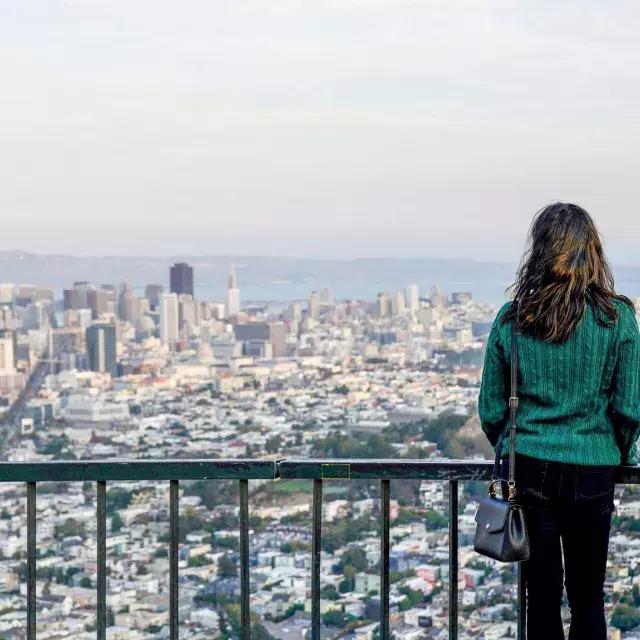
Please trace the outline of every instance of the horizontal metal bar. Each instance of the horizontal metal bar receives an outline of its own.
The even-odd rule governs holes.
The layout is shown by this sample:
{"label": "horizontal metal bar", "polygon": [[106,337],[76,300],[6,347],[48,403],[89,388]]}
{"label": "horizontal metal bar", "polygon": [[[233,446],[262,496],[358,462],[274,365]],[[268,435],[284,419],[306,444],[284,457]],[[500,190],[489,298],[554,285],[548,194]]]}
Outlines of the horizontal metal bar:
{"label": "horizontal metal bar", "polygon": [[[321,479],[329,477],[337,478],[389,480],[393,479],[470,480],[486,480],[491,477],[492,463],[488,461],[442,460],[401,460],[351,459],[347,460],[335,459],[292,459],[281,460],[278,464],[279,477],[284,478],[311,479]],[[336,471],[330,476],[327,472]]]}
{"label": "horizontal metal bar", "polygon": [[188,460],[123,460],[21,462],[0,462],[0,482],[71,481],[121,481],[182,479],[187,480],[212,479],[272,479],[276,477],[276,461],[245,459]]}
{"label": "horizontal metal bar", "polygon": [[[462,460],[344,459],[290,459],[278,460],[249,459],[183,460],[121,460],[22,462],[0,462],[0,482],[88,481],[189,480],[224,479],[360,479],[383,480],[405,479],[480,481],[491,479],[492,462],[487,460]],[[640,466],[620,466],[616,472],[616,482],[620,484],[640,484]]]}

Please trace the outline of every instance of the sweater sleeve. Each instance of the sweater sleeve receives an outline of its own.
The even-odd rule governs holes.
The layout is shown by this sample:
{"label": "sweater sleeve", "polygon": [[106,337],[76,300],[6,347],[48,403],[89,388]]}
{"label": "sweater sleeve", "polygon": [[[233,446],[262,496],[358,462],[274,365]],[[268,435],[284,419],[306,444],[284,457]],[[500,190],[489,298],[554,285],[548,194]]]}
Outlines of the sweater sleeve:
{"label": "sweater sleeve", "polygon": [[478,409],[481,426],[491,445],[495,448],[499,437],[508,420],[508,413],[507,366],[504,347],[501,342],[499,330],[504,312],[507,305],[505,305],[498,314],[491,328],[486,347],[478,405]]}
{"label": "sweater sleeve", "polygon": [[610,414],[612,418],[617,441],[621,452],[621,464],[638,465],[637,446],[636,442],[640,433],[640,334],[634,311],[626,306],[621,310],[620,325],[620,333],[618,341],[617,356],[614,372],[612,392],[610,398]]}

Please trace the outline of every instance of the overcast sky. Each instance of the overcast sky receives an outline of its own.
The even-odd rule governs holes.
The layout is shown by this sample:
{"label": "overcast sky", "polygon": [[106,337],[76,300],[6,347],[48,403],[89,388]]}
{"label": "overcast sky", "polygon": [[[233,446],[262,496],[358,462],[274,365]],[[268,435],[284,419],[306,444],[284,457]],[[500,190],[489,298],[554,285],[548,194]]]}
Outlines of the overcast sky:
{"label": "overcast sky", "polygon": [[327,257],[374,256],[464,256],[482,259],[513,259],[519,254],[532,212],[553,199],[575,200],[594,213],[612,258],[618,263],[639,264],[640,220],[637,205],[640,176],[640,3],[604,1],[304,0],[0,0],[0,248],[83,254],[253,254]]}

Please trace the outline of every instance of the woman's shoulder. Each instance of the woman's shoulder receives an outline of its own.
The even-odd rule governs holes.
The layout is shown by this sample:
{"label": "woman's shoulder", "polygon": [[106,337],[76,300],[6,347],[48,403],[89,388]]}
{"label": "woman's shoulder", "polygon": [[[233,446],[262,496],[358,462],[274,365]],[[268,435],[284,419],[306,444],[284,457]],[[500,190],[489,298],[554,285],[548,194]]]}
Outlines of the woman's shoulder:
{"label": "woman's shoulder", "polygon": [[637,324],[636,311],[634,305],[630,300],[623,298],[614,298],[613,303],[617,313],[617,323],[620,331],[631,330],[637,331]]}
{"label": "woman's shoulder", "polygon": [[500,307],[495,317],[495,324],[502,324],[504,318],[507,313],[511,307],[513,301],[507,301]]}

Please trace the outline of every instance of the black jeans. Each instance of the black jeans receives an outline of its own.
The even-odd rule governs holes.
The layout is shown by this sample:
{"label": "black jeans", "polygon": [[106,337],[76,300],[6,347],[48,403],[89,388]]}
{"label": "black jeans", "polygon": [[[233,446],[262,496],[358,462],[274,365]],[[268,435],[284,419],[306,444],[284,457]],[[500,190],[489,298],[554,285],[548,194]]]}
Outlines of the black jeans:
{"label": "black jeans", "polygon": [[[526,581],[527,623],[527,640],[564,640],[561,612],[564,578],[571,615],[569,640],[606,640],[607,633],[604,612],[604,584],[612,513],[616,466],[587,466],[540,460],[516,453],[516,475],[517,501],[523,505],[531,551],[529,560],[522,563],[523,575]],[[508,458],[503,458],[501,475],[505,480],[508,475]]]}

